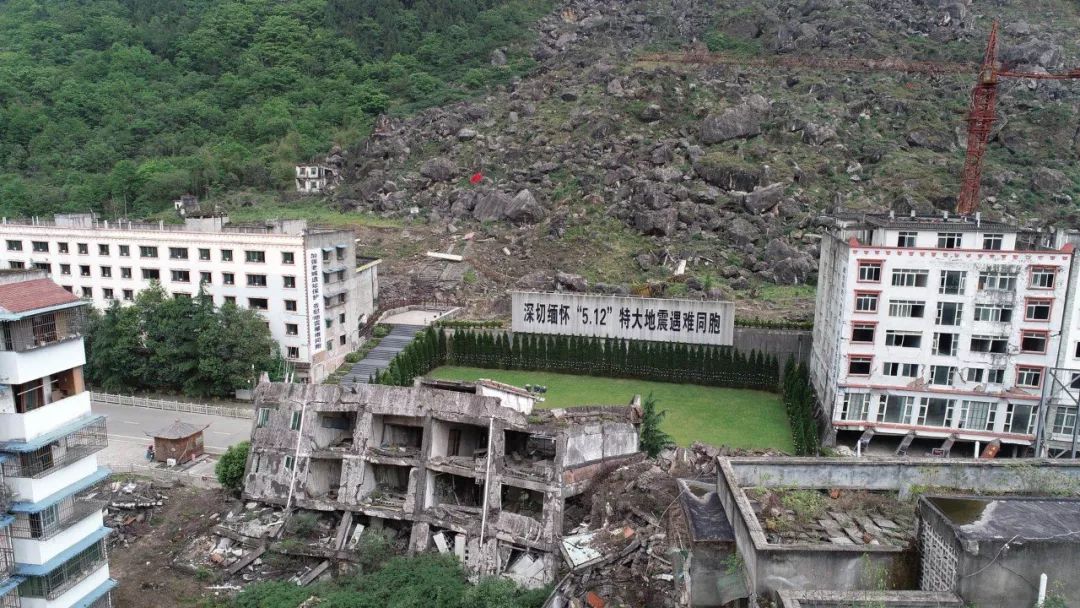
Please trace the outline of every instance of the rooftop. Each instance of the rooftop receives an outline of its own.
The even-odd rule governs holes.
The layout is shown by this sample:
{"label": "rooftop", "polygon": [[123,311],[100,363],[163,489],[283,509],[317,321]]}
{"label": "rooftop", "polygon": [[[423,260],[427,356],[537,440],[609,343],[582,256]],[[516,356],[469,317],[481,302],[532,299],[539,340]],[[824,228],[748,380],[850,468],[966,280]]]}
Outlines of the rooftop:
{"label": "rooftop", "polygon": [[945,229],[956,232],[985,231],[1020,232],[1021,228],[1016,225],[984,219],[979,215],[973,216],[962,216],[944,213],[940,215],[898,215],[891,213],[872,214],[862,213],[838,213],[831,216],[837,220],[848,223],[859,223],[870,227],[888,229],[941,230]]}
{"label": "rooftop", "polygon": [[1080,542],[1080,499],[1025,497],[937,496],[928,496],[923,499],[955,528],[958,537],[965,540],[988,540],[1070,542]]}
{"label": "rooftop", "polygon": [[269,220],[265,222],[242,223],[231,223],[227,215],[194,215],[186,217],[183,224],[170,224],[163,221],[153,222],[142,222],[125,219],[104,220],[92,213],[78,213],[76,214],[57,214],[50,220],[37,217],[27,218],[3,218],[0,224],[22,226],[51,227],[64,229],[163,232],[184,232],[281,235],[295,235],[340,232],[345,230],[330,227],[309,225],[306,220]]}
{"label": "rooftop", "polygon": [[178,419],[169,425],[152,433],[147,433],[147,435],[156,438],[173,440],[186,438],[201,432],[206,429],[209,425],[197,425],[183,422]]}
{"label": "rooftop", "polygon": [[82,300],[47,278],[33,279],[0,284],[0,316],[16,316],[23,313],[71,305],[82,305]]}

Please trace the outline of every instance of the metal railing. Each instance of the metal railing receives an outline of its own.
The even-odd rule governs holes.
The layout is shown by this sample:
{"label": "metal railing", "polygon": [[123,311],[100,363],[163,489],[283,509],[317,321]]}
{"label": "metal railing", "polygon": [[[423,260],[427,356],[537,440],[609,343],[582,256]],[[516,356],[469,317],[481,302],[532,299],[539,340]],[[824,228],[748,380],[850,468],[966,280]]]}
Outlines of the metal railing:
{"label": "metal railing", "polygon": [[[107,447],[108,443],[105,420],[103,417],[82,428],[62,437],[51,443],[33,451],[16,454],[1,465],[5,476],[16,478],[38,478],[51,473],[56,469],[69,465]],[[63,448],[57,457],[54,447]]]}
{"label": "metal railing", "polygon": [[81,337],[86,317],[81,307],[36,315],[16,321],[7,322],[0,324],[0,350],[22,352]]}
{"label": "metal railing", "polygon": [[104,485],[99,483],[89,489],[64,499],[55,507],[42,512],[26,514],[21,513],[16,516],[16,520],[12,525],[12,536],[15,538],[41,540],[47,540],[79,523],[95,512],[99,512],[109,504],[105,497]]}
{"label": "metal railing", "polygon": [[91,400],[93,404],[126,406],[209,415],[246,419],[254,419],[254,409],[228,406],[220,406],[201,403],[197,403],[114,394],[91,391]]}

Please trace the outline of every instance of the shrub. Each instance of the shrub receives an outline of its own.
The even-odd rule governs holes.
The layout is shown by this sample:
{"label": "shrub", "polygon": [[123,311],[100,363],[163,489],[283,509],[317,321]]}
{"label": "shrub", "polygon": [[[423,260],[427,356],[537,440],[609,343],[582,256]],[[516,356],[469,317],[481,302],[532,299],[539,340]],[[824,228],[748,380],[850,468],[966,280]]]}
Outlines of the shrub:
{"label": "shrub", "polygon": [[656,410],[656,401],[651,392],[643,403],[643,412],[640,430],[640,449],[645,452],[651,457],[655,457],[664,449],[674,444],[671,436],[659,428],[666,412]]}
{"label": "shrub", "polygon": [[250,443],[245,441],[229,447],[220,458],[215,466],[215,474],[220,484],[226,489],[237,492],[242,488],[244,474]]}

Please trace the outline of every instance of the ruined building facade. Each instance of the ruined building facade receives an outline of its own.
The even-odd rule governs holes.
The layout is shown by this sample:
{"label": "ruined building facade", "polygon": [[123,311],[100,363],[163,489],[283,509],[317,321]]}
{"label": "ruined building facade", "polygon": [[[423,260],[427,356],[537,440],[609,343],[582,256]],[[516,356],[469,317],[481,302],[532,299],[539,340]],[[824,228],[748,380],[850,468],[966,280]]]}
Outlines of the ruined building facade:
{"label": "ruined building facade", "polygon": [[632,407],[600,407],[532,412],[532,398],[522,390],[482,380],[478,383],[427,382],[415,387],[360,385],[346,389],[327,385],[261,384],[256,391],[257,415],[245,474],[244,497],[274,504],[321,511],[339,511],[368,528],[388,527],[408,535],[410,552],[433,550],[456,553],[471,572],[482,575],[505,575],[531,587],[553,582],[559,557],[556,544],[562,530],[564,500],[585,490],[595,474],[637,455],[639,410]]}

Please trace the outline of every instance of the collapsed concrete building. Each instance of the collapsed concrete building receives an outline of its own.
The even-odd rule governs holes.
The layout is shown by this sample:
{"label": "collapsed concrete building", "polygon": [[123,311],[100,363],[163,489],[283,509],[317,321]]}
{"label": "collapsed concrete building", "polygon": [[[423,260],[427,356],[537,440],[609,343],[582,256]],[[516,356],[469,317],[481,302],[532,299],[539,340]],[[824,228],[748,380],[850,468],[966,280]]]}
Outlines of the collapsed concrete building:
{"label": "collapsed concrete building", "polygon": [[257,414],[244,479],[244,498],[295,508],[343,514],[339,538],[352,540],[366,529],[388,529],[408,538],[409,552],[433,550],[456,553],[470,572],[480,575],[503,575],[531,588],[554,582],[558,565],[558,547],[566,498],[579,494],[611,468],[637,456],[640,409],[634,406],[600,406],[558,410],[533,410],[534,397],[526,391],[490,381],[471,383],[423,380],[415,388],[374,385],[339,386],[262,383],[255,392]]}

